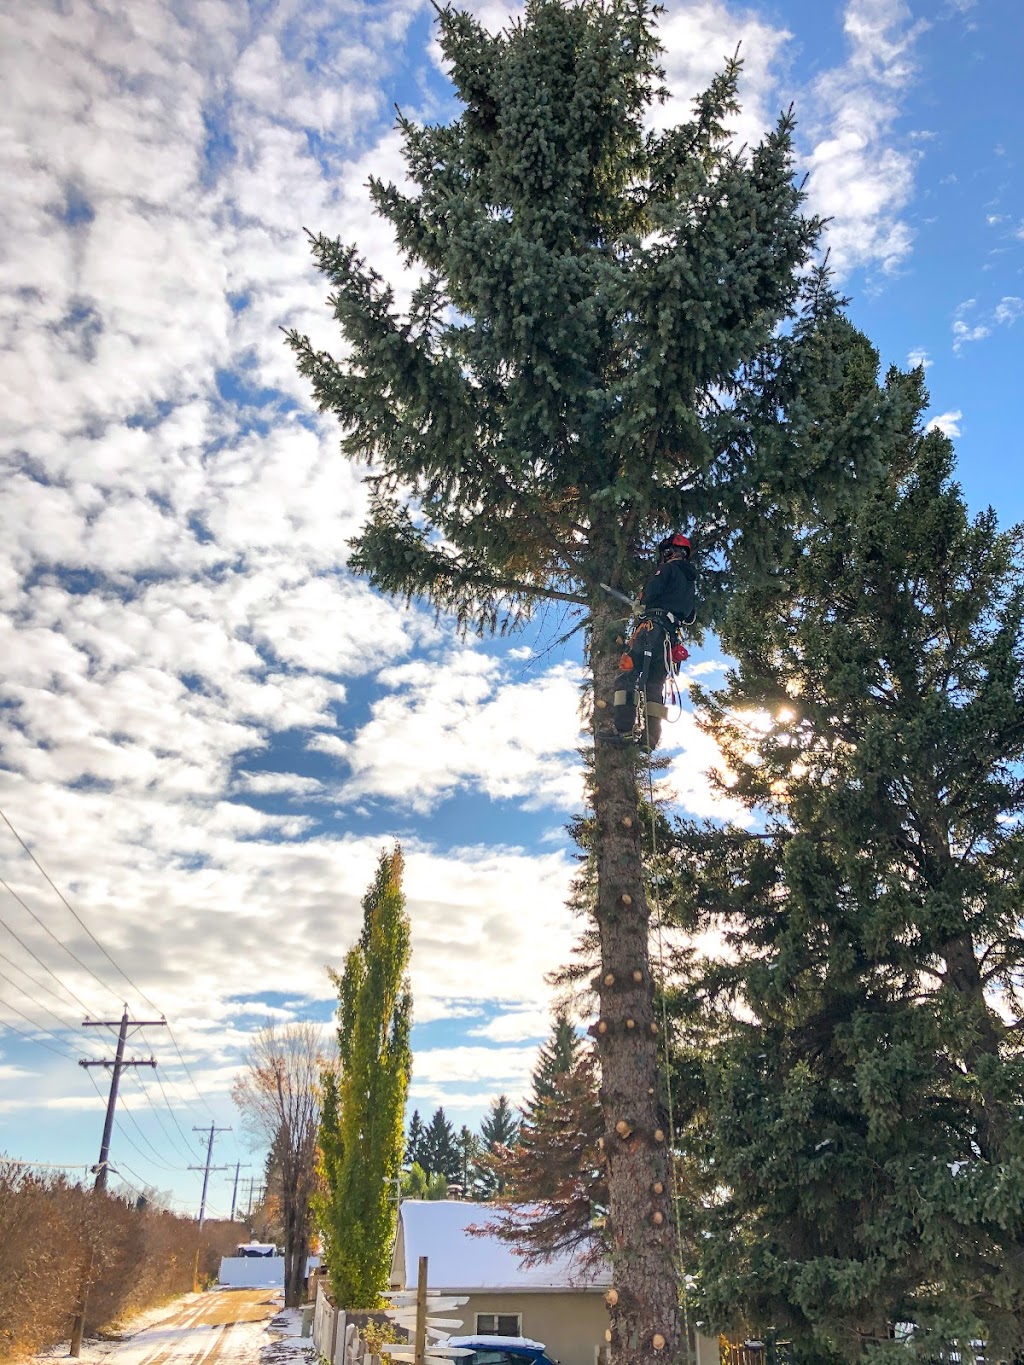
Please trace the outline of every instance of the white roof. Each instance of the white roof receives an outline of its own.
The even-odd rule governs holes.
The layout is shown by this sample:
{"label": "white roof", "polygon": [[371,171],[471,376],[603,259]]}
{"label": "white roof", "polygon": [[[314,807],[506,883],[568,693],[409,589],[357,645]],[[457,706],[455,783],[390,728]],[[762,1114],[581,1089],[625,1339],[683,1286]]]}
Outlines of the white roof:
{"label": "white roof", "polygon": [[495,1217],[497,1209],[492,1205],[450,1200],[436,1201],[405,1200],[401,1203],[392,1274],[392,1285],[400,1289],[415,1288],[419,1256],[428,1256],[428,1286],[432,1291],[473,1293],[481,1290],[513,1292],[563,1292],[567,1290],[602,1290],[611,1283],[610,1269],[605,1265],[587,1266],[580,1255],[560,1255],[525,1269],[515,1248],[493,1235],[471,1235],[467,1230],[470,1226],[482,1227]]}

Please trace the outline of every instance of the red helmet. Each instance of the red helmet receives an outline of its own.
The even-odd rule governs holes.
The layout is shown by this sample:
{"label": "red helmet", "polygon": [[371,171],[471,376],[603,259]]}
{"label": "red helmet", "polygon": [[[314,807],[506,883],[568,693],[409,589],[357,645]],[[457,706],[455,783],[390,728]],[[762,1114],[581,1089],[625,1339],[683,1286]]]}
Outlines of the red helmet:
{"label": "red helmet", "polygon": [[688,559],[691,554],[691,543],[688,537],[680,533],[676,533],[659,544],[659,560],[664,561],[681,556]]}

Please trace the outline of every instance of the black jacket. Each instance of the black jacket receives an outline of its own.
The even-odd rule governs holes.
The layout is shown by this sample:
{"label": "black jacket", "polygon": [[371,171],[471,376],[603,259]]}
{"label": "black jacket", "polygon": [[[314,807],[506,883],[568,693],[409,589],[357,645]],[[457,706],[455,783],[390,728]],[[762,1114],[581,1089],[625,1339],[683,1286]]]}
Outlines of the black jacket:
{"label": "black jacket", "polygon": [[697,573],[695,565],[690,560],[675,560],[661,565],[645,587],[641,597],[641,606],[671,612],[679,621],[688,622],[695,614],[695,584]]}

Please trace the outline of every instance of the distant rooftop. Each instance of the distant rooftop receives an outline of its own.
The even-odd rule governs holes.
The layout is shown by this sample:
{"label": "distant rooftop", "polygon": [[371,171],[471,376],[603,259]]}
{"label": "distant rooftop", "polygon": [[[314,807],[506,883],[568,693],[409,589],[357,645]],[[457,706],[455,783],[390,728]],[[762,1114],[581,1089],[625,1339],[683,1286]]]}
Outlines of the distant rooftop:
{"label": "distant rooftop", "polygon": [[511,1292],[562,1292],[573,1289],[598,1291],[611,1284],[611,1271],[606,1265],[586,1266],[579,1255],[561,1255],[524,1269],[514,1248],[493,1235],[472,1236],[466,1229],[485,1226],[498,1212],[493,1205],[448,1200],[434,1201],[405,1200],[401,1203],[391,1279],[393,1288],[414,1288],[419,1256],[428,1256],[428,1287],[434,1291],[471,1293],[483,1290]]}

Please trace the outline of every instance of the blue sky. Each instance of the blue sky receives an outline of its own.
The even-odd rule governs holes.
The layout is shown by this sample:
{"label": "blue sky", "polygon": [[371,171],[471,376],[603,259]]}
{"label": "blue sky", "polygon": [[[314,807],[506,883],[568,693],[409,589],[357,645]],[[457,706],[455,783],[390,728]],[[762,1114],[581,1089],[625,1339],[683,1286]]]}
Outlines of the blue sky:
{"label": "blue sky", "polygon": [[[336,430],[313,412],[278,329],[292,325],[333,346],[322,281],[311,271],[303,227],[356,241],[403,296],[411,279],[366,202],[366,176],[402,177],[392,106],[431,120],[454,112],[425,0],[79,0],[73,5],[41,1],[0,15],[0,69],[5,95],[0,428],[0,805],[109,956],[105,957],[1,824],[0,874],[24,904],[0,888],[0,1026],[0,1050],[0,1149],[20,1159],[87,1164],[96,1158],[103,1107],[77,1057],[101,1054],[80,1006],[96,1017],[165,1011],[189,1071],[159,1028],[138,1041],[160,1058],[159,1076],[130,1074],[112,1155],[128,1181],[170,1191],[183,1209],[197,1206],[202,1143],[192,1126],[233,1124],[215,1148],[218,1163],[262,1160],[248,1148],[228,1093],[249,1035],[266,1020],[330,1016],[326,963],[339,965],[358,928],[359,904],[380,848],[397,836],[406,848],[416,1007],[414,1105],[474,1123],[493,1094],[521,1095],[548,1020],[546,971],[564,961],[576,929],[563,904],[574,865],[563,827],[578,805],[578,652],[545,649],[565,625],[556,613],[510,642],[460,641],[428,612],[381,600],[346,572],[344,547],[366,507],[358,472],[339,461]],[[854,316],[890,364],[926,363],[933,419],[954,437],[971,507],[995,506],[1004,524],[1024,516],[1016,411],[1024,331],[1024,115],[1017,70],[1024,22],[1013,0],[845,0],[829,5],[668,1],[662,27],[670,102],[654,116],[671,123],[741,39],[746,62],[737,139],[750,143],[792,100],[811,208],[830,217],[827,242]],[[705,778],[715,756],[686,713],[670,732],[667,789],[681,810],[728,815]],[[497,0],[469,6],[493,29],[517,12]],[[722,660],[698,650],[691,663],[712,684]],[[225,1211],[231,1188],[218,1176],[212,1205]]]}

